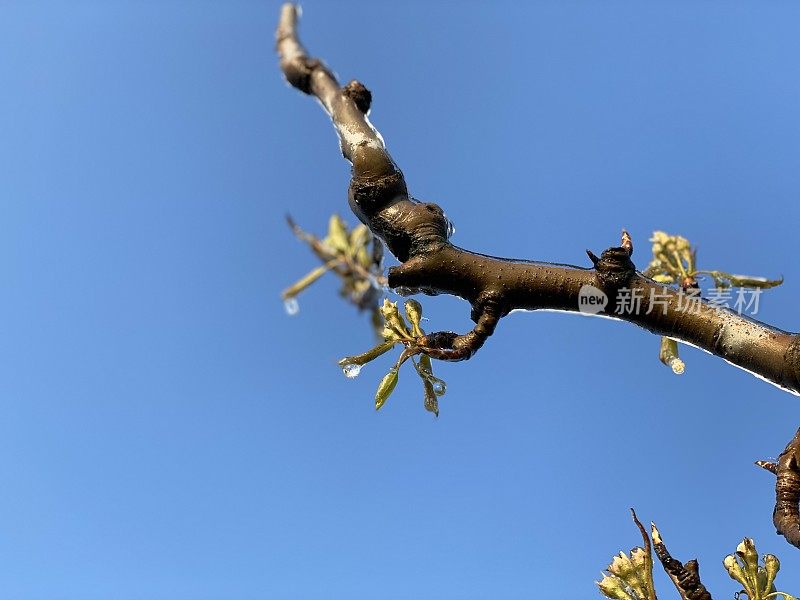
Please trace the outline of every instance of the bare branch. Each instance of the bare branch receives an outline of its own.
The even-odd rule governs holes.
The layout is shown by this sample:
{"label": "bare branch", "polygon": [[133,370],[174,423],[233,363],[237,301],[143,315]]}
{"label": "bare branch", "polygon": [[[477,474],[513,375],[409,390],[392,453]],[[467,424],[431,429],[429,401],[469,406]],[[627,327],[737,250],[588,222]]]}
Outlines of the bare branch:
{"label": "bare branch", "polygon": [[652,549],[650,538],[644,526],[639,519],[634,509],[630,508],[631,515],[634,522],[640,532],[642,539],[647,562],[646,568],[649,576],[649,580],[647,590],[648,597],[644,600],[658,600],[656,594],[653,584],[653,579],[652,574],[653,570]]}
{"label": "bare branch", "polygon": [[[665,287],[637,272],[630,258],[634,247],[631,237],[624,231],[620,246],[606,250],[599,258],[590,252],[593,268],[498,258],[472,252],[455,246],[449,240],[452,230],[443,210],[436,204],[418,202],[409,196],[404,177],[366,116],[372,96],[358,81],[341,87],[329,69],[321,61],[309,57],[297,37],[297,9],[289,3],[283,7],[276,38],[281,68],[288,82],[305,93],[317,97],[333,121],[345,157],[353,163],[348,203],[353,211],[403,264],[389,269],[388,284],[399,293],[449,294],[461,297],[472,305],[471,317],[477,324],[473,332],[460,336],[446,331],[428,335],[430,355],[443,360],[462,360],[473,355],[493,331],[499,319],[516,309],[578,311],[580,290],[592,285],[610,298],[600,315],[632,322],[652,332],[694,345],[793,393],[800,394],[800,337],[699,300],[697,311],[680,306],[685,297],[676,289]],[[647,299],[657,295],[664,300],[661,309],[646,311],[646,305],[620,315],[617,293],[622,286],[640,298]]]}
{"label": "bare branch", "polygon": [[[317,97],[332,120],[340,139],[342,154],[351,162],[353,169],[353,181],[350,186],[371,201],[364,216],[371,218],[375,212],[388,207],[395,201],[407,200],[408,196],[403,176],[389,155],[379,134],[369,122],[367,115],[371,101],[371,93],[358,81],[351,81],[345,88],[340,87],[333,73],[319,60],[308,56],[297,35],[298,8],[290,3],[282,6],[280,20],[276,35],[276,44],[282,70],[288,82],[303,92]],[[360,207],[353,207],[362,221],[369,224],[359,213]]]}
{"label": "bare branch", "polygon": [[776,503],[773,515],[773,521],[778,533],[794,546],[800,548],[800,428],[779,457],[777,463],[762,461],[755,462],[757,465],[776,475]]}
{"label": "bare branch", "polygon": [[712,597],[700,580],[699,573],[699,566],[697,560],[691,560],[684,564],[671,556],[665,545],[655,524],[651,522],[651,530],[655,553],[659,559],[664,569],[681,595],[682,600],[712,600]]}

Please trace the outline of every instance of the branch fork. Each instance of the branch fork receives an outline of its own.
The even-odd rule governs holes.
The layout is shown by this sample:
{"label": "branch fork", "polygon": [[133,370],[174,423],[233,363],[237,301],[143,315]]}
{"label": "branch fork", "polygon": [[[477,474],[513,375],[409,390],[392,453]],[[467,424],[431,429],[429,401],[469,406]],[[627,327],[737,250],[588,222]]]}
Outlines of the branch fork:
{"label": "branch fork", "polygon": [[[451,242],[452,228],[441,206],[418,201],[410,195],[402,172],[391,157],[380,135],[367,118],[373,95],[357,80],[342,86],[322,61],[308,56],[297,35],[298,9],[292,4],[283,5],[276,37],[281,69],[288,82],[302,92],[316,97],[332,120],[339,137],[342,153],[352,166],[348,198],[352,212],[382,241],[401,264],[389,269],[388,285],[400,294],[455,295],[471,303],[474,328],[463,336],[450,332],[430,333],[425,340],[425,352],[441,360],[463,360],[473,356],[495,329],[499,320],[514,309],[530,310],[547,309],[578,312],[580,288],[589,284],[616,298],[600,314],[630,322],[656,334],[699,347],[794,394],[800,395],[800,336],[720,308],[698,298],[700,310],[691,313],[681,309],[680,289],[666,287],[638,272],[632,262],[633,242],[628,232],[624,232],[619,246],[606,249],[599,257],[588,251],[592,268],[493,257],[460,248]],[[617,313],[616,291],[625,287],[644,299],[656,292],[666,297],[664,311]]]}

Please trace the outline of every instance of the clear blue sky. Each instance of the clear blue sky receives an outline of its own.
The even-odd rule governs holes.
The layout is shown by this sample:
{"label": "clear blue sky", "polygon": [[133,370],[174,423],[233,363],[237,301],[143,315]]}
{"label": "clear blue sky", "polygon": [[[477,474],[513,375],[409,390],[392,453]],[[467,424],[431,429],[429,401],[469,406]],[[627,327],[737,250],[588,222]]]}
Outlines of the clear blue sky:
{"label": "clear blue sky", "polygon": [[[783,559],[782,587],[800,594],[800,554],[773,533],[771,477],[751,463],[777,454],[800,423],[800,400],[694,349],[683,350],[688,371],[678,378],[657,361],[658,339],[629,325],[560,314],[512,314],[473,361],[437,368],[449,384],[438,421],[423,410],[419,384],[408,372],[381,413],[372,408],[373,391],[389,359],[346,381],[334,360],[369,347],[372,333],[326,278],[302,296],[297,317],[284,315],[278,292],[316,264],[282,222],[287,210],[307,229],[322,232],[330,212],[346,214],[347,167],[326,117],[314,102],[284,85],[272,50],[278,2],[17,2],[0,4],[0,276],[0,401],[0,586],[4,599],[508,599],[597,597],[593,583],[613,553],[640,543],[626,509],[657,522],[676,557],[699,557],[706,584],[721,598],[736,591],[720,563],[745,534]],[[402,3],[308,1],[304,4],[303,39],[345,79],[358,77],[375,92],[372,115],[417,197],[440,202],[456,225],[455,243],[481,252],[587,265],[584,249],[603,250],[629,227],[643,266],[652,229],[680,232],[699,244],[701,266],[786,278],[786,284],[762,297],[760,318],[797,331],[800,272],[796,255],[800,150],[800,7],[795,3],[636,2]],[[441,297],[424,301],[431,328],[463,330],[471,325],[465,303]],[[661,598],[676,597],[659,571]]]}

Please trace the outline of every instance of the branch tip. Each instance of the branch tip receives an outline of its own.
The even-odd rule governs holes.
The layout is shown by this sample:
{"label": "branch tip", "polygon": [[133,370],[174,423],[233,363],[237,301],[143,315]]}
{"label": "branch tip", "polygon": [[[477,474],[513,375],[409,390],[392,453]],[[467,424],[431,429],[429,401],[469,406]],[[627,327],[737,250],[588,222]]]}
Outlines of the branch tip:
{"label": "branch tip", "polygon": [[759,460],[760,461],[755,461],[755,465],[765,470],[766,470],[775,475],[777,475],[778,471],[778,465],[775,463],[767,461]]}
{"label": "branch tip", "polygon": [[645,528],[637,516],[634,508],[630,508],[631,515],[634,522],[641,534],[643,541],[644,548],[648,555],[651,556],[652,551],[650,539],[647,533]]}
{"label": "branch tip", "polygon": [[651,532],[653,539],[654,544],[659,544],[663,543],[659,530],[657,528],[655,523],[651,521],[650,526],[651,524]]}
{"label": "branch tip", "polygon": [[621,235],[621,247],[627,251],[628,256],[632,256],[633,252],[633,242],[631,237],[627,230],[623,228]]}
{"label": "branch tip", "polygon": [[667,574],[675,586],[683,600],[711,600],[711,596],[701,581],[699,575],[699,566],[696,560],[691,560],[684,564],[670,555],[654,523],[651,523],[655,553]]}

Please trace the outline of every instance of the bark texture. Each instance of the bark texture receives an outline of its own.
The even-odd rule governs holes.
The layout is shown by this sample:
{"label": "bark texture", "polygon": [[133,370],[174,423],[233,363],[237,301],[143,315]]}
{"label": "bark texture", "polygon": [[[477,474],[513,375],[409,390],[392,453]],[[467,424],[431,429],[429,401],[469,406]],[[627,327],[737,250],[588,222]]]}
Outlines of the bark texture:
{"label": "bark texture", "polygon": [[800,428],[795,435],[778,458],[777,463],[758,461],[756,464],[776,475],[776,502],[773,514],[773,521],[778,534],[783,535],[788,542],[800,549]]}
{"label": "bark texture", "polygon": [[651,524],[655,554],[678,591],[682,600],[712,600],[711,596],[700,579],[698,562],[694,559],[684,563],[672,557],[664,544],[659,532],[655,525]]}
{"label": "bark texture", "polygon": [[[578,312],[580,288],[589,285],[603,291],[610,301],[600,314],[633,323],[654,333],[683,341],[720,357],[795,394],[800,394],[800,337],[703,301],[697,311],[684,308],[680,290],[664,287],[639,273],[631,260],[633,247],[629,236],[624,234],[619,246],[610,248],[599,257],[589,253],[592,264],[589,268],[559,264],[499,258],[471,252],[451,243],[452,227],[438,204],[419,202],[409,195],[404,175],[389,154],[381,137],[367,117],[373,95],[357,80],[342,86],[321,60],[309,57],[297,36],[298,9],[288,3],[282,7],[276,38],[281,69],[287,81],[300,91],[318,98],[338,133],[342,154],[352,163],[352,176],[349,188],[349,203],[353,213],[379,237],[401,264],[388,270],[388,284],[400,294],[452,294],[470,302],[475,329],[464,335],[439,331],[420,340],[420,351],[440,360],[462,360],[471,357],[493,332],[500,318],[517,309],[531,310],[548,309]],[[618,315],[620,287],[645,299],[638,310]],[[648,311],[647,301],[654,294],[666,299],[657,309]]]}

